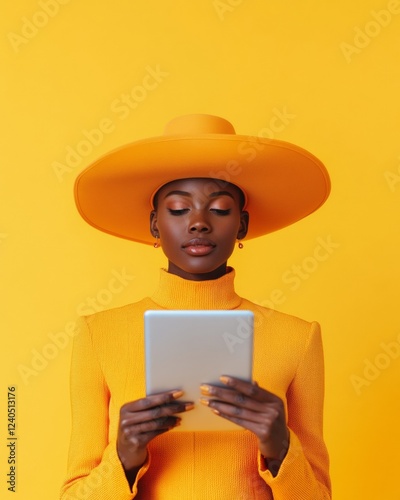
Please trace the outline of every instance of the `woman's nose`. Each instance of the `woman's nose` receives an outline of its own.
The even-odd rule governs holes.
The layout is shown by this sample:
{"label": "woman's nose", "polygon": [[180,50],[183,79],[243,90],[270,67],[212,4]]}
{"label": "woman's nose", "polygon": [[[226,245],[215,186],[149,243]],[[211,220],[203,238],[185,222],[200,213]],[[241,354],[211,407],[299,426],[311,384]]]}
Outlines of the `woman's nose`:
{"label": "woman's nose", "polygon": [[198,212],[194,212],[192,217],[190,221],[189,227],[189,231],[192,233],[197,231],[198,232],[205,233],[210,231],[210,225],[205,215],[205,214]]}

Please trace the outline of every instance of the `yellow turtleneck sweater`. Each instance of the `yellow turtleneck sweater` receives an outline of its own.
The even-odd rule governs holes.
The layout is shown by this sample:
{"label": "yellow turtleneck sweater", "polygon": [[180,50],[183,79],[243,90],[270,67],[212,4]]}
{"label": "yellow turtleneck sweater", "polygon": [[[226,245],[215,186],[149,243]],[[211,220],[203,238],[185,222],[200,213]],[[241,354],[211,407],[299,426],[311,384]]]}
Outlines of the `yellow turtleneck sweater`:
{"label": "yellow turtleneck sweater", "polygon": [[[328,457],[322,434],[324,379],[323,355],[319,325],[261,307],[238,296],[234,289],[234,270],[217,280],[199,282],[184,280],[162,270],[159,288],[152,297],[139,302],[82,318],[80,331],[74,340],[71,370],[72,427],[67,476],[62,489],[61,500],[129,500],[133,498],[143,500],[248,500],[252,499],[279,500],[327,500],[331,498],[328,470]],[[276,478],[266,469],[259,454],[255,436],[248,431],[206,432],[169,432],[154,439],[149,445],[149,459],[140,470],[135,485],[130,489],[116,451],[116,441],[120,408],[124,403],[145,397],[143,314],[148,309],[251,309],[255,315],[254,367],[253,378],[262,387],[274,393],[284,400],[290,432],[290,447]]]}

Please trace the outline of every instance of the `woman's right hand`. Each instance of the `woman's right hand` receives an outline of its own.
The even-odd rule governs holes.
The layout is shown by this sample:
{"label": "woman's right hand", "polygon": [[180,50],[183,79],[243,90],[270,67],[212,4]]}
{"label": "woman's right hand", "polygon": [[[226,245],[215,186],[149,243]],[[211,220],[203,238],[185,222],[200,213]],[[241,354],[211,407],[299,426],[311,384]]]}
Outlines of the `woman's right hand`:
{"label": "woman's right hand", "polygon": [[126,472],[137,470],[141,467],[146,460],[147,456],[147,446],[149,442],[157,436],[166,432],[179,425],[181,420],[179,416],[174,416],[178,413],[184,412],[194,408],[193,402],[176,401],[183,395],[183,391],[174,390],[153,395],[125,404],[121,406],[117,442],[117,449],[119,457]]}

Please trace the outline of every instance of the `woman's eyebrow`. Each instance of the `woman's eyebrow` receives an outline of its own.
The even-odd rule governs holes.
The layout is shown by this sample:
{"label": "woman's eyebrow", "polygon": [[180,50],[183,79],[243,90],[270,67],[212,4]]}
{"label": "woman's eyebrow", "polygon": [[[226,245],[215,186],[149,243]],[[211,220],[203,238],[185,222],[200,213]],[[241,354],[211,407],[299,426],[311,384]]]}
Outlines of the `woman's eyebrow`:
{"label": "woman's eyebrow", "polygon": [[231,197],[233,200],[234,198],[233,194],[228,191],[218,191],[209,194],[210,197],[216,197],[225,195]]}
{"label": "woman's eyebrow", "polygon": [[170,196],[175,195],[180,195],[189,197],[192,195],[188,192],[187,192],[179,190],[175,190],[168,192],[164,197],[164,199]]}
{"label": "woman's eyebrow", "polygon": [[[164,198],[165,199],[170,196],[176,195],[187,196],[185,197],[190,197],[193,195],[189,192],[188,192],[180,190],[172,190],[165,195]],[[207,195],[211,198],[213,198],[225,195],[231,197],[233,200],[234,198],[233,194],[228,191],[217,191],[215,192],[210,193]]]}

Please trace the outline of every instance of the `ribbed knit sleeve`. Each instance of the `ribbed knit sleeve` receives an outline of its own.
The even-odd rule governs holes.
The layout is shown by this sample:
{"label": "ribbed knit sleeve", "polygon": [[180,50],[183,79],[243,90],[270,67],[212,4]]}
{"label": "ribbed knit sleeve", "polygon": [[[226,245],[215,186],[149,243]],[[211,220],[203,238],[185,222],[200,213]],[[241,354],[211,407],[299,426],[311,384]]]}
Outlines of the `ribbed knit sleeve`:
{"label": "ribbed knit sleeve", "polygon": [[272,489],[275,500],[331,500],[331,489],[329,475],[329,458],[323,438],[324,369],[322,344],[319,324],[315,322],[311,325],[310,333],[296,371],[295,376],[287,392],[287,405],[289,409],[288,420],[288,425],[290,432],[290,443],[288,452],[276,477],[266,470],[261,456],[258,457],[259,474]]}
{"label": "ribbed knit sleeve", "polygon": [[[108,409],[110,396],[92,339],[89,323],[86,318],[80,318],[78,333],[74,340],[71,367],[71,375],[72,429],[69,453],[67,477],[62,488],[61,495],[61,500],[131,500],[136,494],[136,483],[131,492],[116,450],[116,442],[108,442],[109,428],[109,416]],[[137,482],[147,470],[148,463],[138,473]]]}

